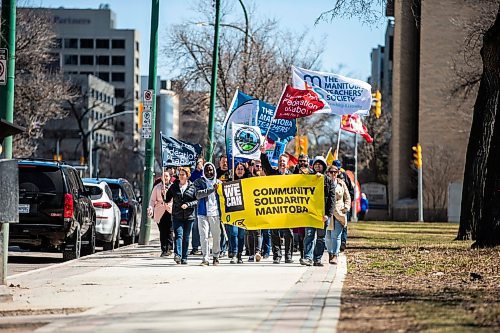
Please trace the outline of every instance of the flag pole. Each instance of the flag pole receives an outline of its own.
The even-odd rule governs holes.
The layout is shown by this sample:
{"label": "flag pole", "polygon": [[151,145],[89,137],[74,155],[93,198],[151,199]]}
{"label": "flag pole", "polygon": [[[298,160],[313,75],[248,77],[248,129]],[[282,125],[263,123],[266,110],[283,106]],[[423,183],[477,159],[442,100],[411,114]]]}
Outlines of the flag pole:
{"label": "flag pole", "polygon": [[[340,123],[338,134],[338,138],[336,150],[337,159],[338,159],[339,153],[340,141],[342,129],[342,120],[341,118]],[[342,119],[342,116],[341,117]]]}
{"label": "flag pole", "polygon": [[357,162],[358,158],[358,135],[359,134],[355,133],[355,157],[354,161],[355,165],[354,180],[354,207],[352,215],[352,220],[357,223],[357,205],[358,207],[357,198],[359,196],[357,184],[358,170]]}
{"label": "flag pole", "polygon": [[281,95],[280,96],[278,100],[277,107],[276,105],[275,111],[271,120],[271,122],[270,122],[264,138],[264,145],[266,140],[267,142],[267,138],[273,122],[274,122],[279,104],[285,92],[286,88],[287,85],[285,84],[284,88]]}
{"label": "flag pole", "polygon": [[234,149],[233,143],[234,139],[234,122],[231,122],[231,133],[232,139],[231,143],[232,151],[231,158],[232,156],[232,179],[234,182],[234,173],[235,169],[234,160],[234,154],[235,152],[233,151]]}

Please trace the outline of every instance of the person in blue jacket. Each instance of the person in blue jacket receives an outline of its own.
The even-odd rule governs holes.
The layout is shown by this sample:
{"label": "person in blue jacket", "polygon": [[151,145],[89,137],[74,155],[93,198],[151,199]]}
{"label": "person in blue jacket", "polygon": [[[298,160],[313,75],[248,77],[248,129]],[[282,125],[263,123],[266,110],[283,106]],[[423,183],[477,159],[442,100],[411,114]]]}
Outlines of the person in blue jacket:
{"label": "person in blue jacket", "polygon": [[196,189],[196,198],[199,200],[198,203],[197,217],[203,258],[201,266],[209,266],[209,257],[210,253],[209,242],[209,231],[211,231],[213,238],[213,247],[212,251],[213,257],[213,265],[219,265],[219,260],[221,233],[221,224],[220,217],[219,200],[217,192],[217,188],[222,182],[217,179],[216,168],[211,162],[204,163],[202,176],[193,183]]}

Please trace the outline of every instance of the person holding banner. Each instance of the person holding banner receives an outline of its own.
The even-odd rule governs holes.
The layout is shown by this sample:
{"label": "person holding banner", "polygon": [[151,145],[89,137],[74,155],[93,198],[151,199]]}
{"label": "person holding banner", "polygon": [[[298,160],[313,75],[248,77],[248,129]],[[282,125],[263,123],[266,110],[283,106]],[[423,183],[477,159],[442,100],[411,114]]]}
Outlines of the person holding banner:
{"label": "person holding banner", "polygon": [[334,186],[335,206],[333,215],[334,217],[334,222],[329,225],[327,229],[327,234],[326,238],[327,242],[327,247],[329,254],[329,264],[337,264],[337,259],[340,251],[341,237],[342,230],[347,226],[347,213],[349,212],[351,204],[351,198],[347,186],[343,180],[337,177],[341,169],[334,165],[333,165],[328,168],[327,174],[331,175]]}
{"label": "person holding banner", "polygon": [[172,212],[172,202],[165,203],[163,199],[170,185],[170,174],[168,170],[164,169],[162,176],[154,186],[151,195],[149,205],[147,211],[148,217],[153,219],[157,224],[160,234],[160,243],[162,252],[160,256],[163,257],[171,255],[174,247],[173,245]]}
{"label": "person holding banner", "polygon": [[319,266],[323,266],[321,259],[325,250],[325,243],[326,229],[330,218],[333,214],[334,204],[334,189],[332,179],[324,175],[327,169],[327,164],[323,156],[317,156],[313,163],[313,169],[318,176],[324,176],[324,190],[325,210],[323,218],[323,222],[326,223],[322,229],[307,227],[305,228],[304,247],[304,259],[299,260],[301,265],[312,266],[310,265]]}
{"label": "person holding banner", "polygon": [[[305,154],[301,153],[298,157],[298,164],[294,167],[293,174],[314,174],[314,171],[310,168],[309,163],[309,157]],[[305,228],[301,227],[301,228],[293,228],[294,235],[297,235],[297,238],[296,238],[299,251],[300,251],[300,259],[304,259],[304,246]]]}
{"label": "person holding banner", "polygon": [[[292,257],[293,253],[293,233],[292,229],[287,228],[283,229],[271,229],[271,238],[273,257],[273,264],[280,264],[281,259],[282,255],[281,248],[281,234],[285,241],[285,263],[293,263]],[[266,153],[265,144],[261,148],[261,161],[263,168],[264,172],[268,175],[287,175],[292,173],[287,169],[288,163],[288,157],[286,154],[282,154],[279,158],[278,163],[278,169],[273,169],[270,163]]]}
{"label": "person holding banner", "polygon": [[[246,230],[242,228],[235,226],[226,224],[226,226],[229,226],[229,251],[231,259],[230,264],[243,264],[242,256],[245,243],[245,238]],[[236,180],[247,178],[250,176],[249,171],[243,163],[238,163],[235,167],[235,173],[233,178]]]}
{"label": "person holding banner", "polygon": [[196,189],[192,182],[188,180],[191,174],[189,167],[178,167],[178,179],[171,185],[166,194],[164,201],[168,202],[173,199],[172,210],[172,220],[175,236],[175,252],[174,261],[178,264],[187,264],[189,240],[195,218],[195,208],[198,202],[196,198]]}
{"label": "person holding banner", "polygon": [[213,259],[213,265],[215,266],[219,264],[220,243],[221,235],[221,229],[219,205],[219,199],[216,190],[221,181],[217,179],[215,167],[211,162],[204,163],[202,177],[198,179],[193,183],[196,188],[196,198],[199,200],[197,210],[198,227],[200,234],[200,238],[203,257],[201,265],[204,266],[209,266],[209,257],[210,253],[209,242],[209,231],[211,231],[213,238],[213,247],[212,251]]}

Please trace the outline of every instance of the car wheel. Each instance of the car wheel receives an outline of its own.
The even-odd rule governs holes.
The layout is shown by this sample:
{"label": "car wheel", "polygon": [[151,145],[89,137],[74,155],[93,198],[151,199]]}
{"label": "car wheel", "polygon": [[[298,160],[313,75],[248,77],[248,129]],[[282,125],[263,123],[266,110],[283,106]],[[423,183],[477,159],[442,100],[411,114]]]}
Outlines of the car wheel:
{"label": "car wheel", "polygon": [[135,239],[135,220],[134,223],[132,225],[132,230],[131,234],[130,234],[123,238],[124,242],[124,245],[130,245],[134,243]]}
{"label": "car wheel", "polygon": [[96,237],[95,226],[93,222],[90,227],[82,238],[82,254],[83,256],[90,255],[95,253],[95,249]]}
{"label": "car wheel", "polygon": [[81,226],[77,225],[76,229],[70,237],[66,239],[66,242],[65,247],[63,251],[63,261],[67,261],[80,258],[81,250],[81,236],[80,227]]}

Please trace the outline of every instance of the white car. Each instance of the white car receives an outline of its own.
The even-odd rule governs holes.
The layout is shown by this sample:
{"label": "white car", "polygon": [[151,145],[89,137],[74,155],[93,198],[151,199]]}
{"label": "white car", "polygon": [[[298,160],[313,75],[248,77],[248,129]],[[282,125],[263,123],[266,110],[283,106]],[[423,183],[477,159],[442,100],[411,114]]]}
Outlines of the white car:
{"label": "white car", "polygon": [[84,179],[83,181],[85,186],[90,193],[90,197],[96,213],[96,240],[102,244],[104,250],[113,250],[114,248],[118,248],[120,239],[120,221],[121,215],[119,207],[112,201],[112,193],[107,183],[97,179]]}

